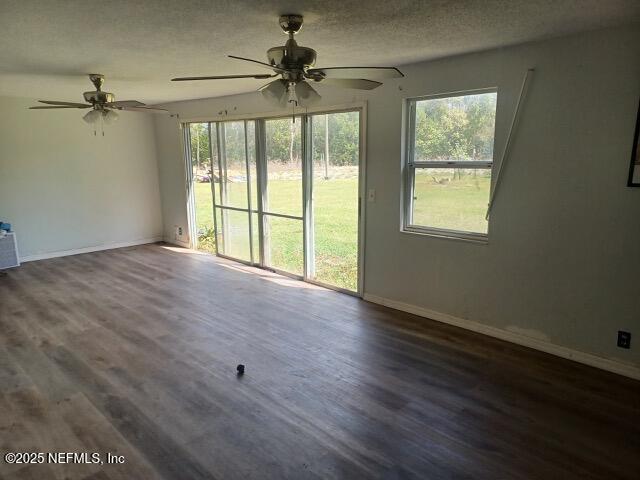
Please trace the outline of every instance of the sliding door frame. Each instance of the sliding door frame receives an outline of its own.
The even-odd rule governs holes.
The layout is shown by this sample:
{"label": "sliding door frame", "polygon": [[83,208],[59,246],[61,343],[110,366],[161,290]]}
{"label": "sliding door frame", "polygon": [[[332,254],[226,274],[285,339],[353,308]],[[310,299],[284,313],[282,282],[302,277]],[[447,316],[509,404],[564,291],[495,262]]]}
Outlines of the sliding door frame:
{"label": "sliding door frame", "polygon": [[[185,123],[180,123],[180,131],[181,147],[183,151],[185,174],[185,186],[187,210],[189,241],[189,248],[193,249],[197,249],[198,243],[197,227],[195,211],[195,198],[193,176],[193,169],[190,143],[191,139],[189,124]],[[177,240],[177,232],[173,232],[175,237],[174,241]],[[215,206],[213,209],[215,215]]]}
{"label": "sliding door frame", "polygon": [[[287,118],[291,119],[291,114],[282,113],[247,115],[232,115],[213,117],[187,119],[182,121],[185,162],[190,168],[189,130],[188,123],[208,123],[210,135],[214,129],[217,136],[218,162],[221,201],[224,197],[223,177],[224,147],[220,136],[224,134],[224,122],[243,121],[245,138],[245,158],[247,185],[247,209],[226,206],[218,204],[214,194],[213,199],[214,227],[216,231],[216,256],[228,259],[358,297],[363,295],[364,289],[366,206],[365,198],[366,186],[366,101],[338,106],[310,109],[295,116],[295,121],[301,121],[302,177],[302,217],[266,211],[268,182],[266,163],[266,133],[265,122],[269,120]],[[359,112],[358,227],[357,292],[314,280],[313,275],[314,256],[313,191],[313,170],[312,147],[312,117],[316,115],[332,114],[346,112]],[[298,275],[268,266],[268,249],[265,243],[265,216],[270,216],[302,221],[303,227],[303,275]],[[221,210],[221,221],[225,210],[248,212],[250,261],[231,257],[220,251],[218,226],[224,229],[224,225],[217,225],[216,216],[217,209]],[[249,121],[255,121],[255,138],[257,205],[253,207],[251,197],[251,177],[249,159],[247,126]],[[193,180],[191,170],[187,168],[187,177],[189,226],[190,232],[195,226],[195,206],[193,194]],[[253,232],[252,215],[257,215],[258,232]],[[258,234],[258,252],[254,251],[253,234]],[[197,235],[196,240],[191,242],[191,248],[197,248]]]}
{"label": "sliding door frame", "polygon": [[[319,115],[353,112],[359,112],[359,153],[358,176],[358,230],[357,291],[345,289],[313,279],[311,270],[305,270],[305,281],[309,283],[358,297],[362,297],[364,290],[365,247],[366,209],[365,195],[366,189],[366,102],[350,107],[346,106],[341,108],[323,109],[316,111],[309,111],[306,117],[308,137],[304,143],[312,146],[312,117]],[[315,255],[313,228],[313,206],[311,202],[314,184],[313,173],[312,151],[308,151],[308,169],[307,174],[311,179],[307,186],[309,200],[307,222],[311,239],[305,246],[305,252],[308,245],[311,257]]]}

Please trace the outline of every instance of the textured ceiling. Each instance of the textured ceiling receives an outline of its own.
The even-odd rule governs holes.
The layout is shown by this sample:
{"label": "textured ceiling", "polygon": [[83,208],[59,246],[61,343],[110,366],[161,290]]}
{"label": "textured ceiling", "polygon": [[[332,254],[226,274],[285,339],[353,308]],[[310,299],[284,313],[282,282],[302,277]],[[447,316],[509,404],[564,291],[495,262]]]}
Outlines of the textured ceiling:
{"label": "textured ceiling", "polygon": [[51,99],[81,100],[81,92],[92,89],[84,73],[102,73],[106,75],[105,89],[115,93],[119,99],[136,99],[150,103],[228,95],[252,90],[265,82],[258,80],[231,80],[174,84],[168,80],[175,76],[263,73],[261,67],[226,58],[227,53],[265,61],[266,48],[283,44],[286,38],[278,26],[278,15],[284,13],[302,13],[306,22],[297,38],[300,44],[318,50],[318,66],[398,65],[632,22],[640,21],[640,0],[484,0],[454,1],[432,0],[300,0],[296,1],[198,0],[0,0],[0,95],[35,97]]}

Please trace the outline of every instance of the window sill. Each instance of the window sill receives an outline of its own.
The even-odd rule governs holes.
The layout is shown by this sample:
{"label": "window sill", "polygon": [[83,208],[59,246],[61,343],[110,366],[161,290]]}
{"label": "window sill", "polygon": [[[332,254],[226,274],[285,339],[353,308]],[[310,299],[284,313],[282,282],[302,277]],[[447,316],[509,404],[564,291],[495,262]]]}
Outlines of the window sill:
{"label": "window sill", "polygon": [[401,229],[401,233],[405,234],[426,236],[440,239],[461,241],[478,244],[488,244],[488,235],[484,234],[460,232],[426,228],[414,227],[406,227]]}

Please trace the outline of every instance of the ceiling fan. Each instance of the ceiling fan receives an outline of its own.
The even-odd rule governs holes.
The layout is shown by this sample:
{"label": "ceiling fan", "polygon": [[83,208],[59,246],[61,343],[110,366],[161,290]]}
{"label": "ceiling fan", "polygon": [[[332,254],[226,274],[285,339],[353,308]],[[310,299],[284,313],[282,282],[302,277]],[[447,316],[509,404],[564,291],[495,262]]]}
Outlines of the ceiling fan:
{"label": "ceiling fan", "polygon": [[339,87],[363,90],[371,90],[383,84],[379,80],[405,77],[396,67],[341,67],[313,68],[318,54],[311,48],[299,46],[293,37],[302,28],[303,20],[302,15],[281,15],[279,21],[282,30],[290,36],[285,45],[270,48],[267,52],[268,63],[241,57],[229,55],[230,58],[251,62],[273,70],[274,74],[234,75],[175,78],[171,81],[211,80],[246,78],[267,79],[280,76],[258,89],[267,100],[282,107],[290,103],[296,106],[306,107],[318,101],[321,97],[310,84],[311,81]]}
{"label": "ceiling fan", "polygon": [[48,104],[45,106],[38,106],[28,107],[31,109],[66,109],[70,108],[85,109],[92,109],[83,116],[83,120],[90,124],[94,124],[101,120],[106,124],[112,124],[118,117],[116,110],[136,111],[154,113],[164,113],[168,110],[147,106],[143,103],[135,100],[116,101],[114,94],[102,91],[102,87],[104,80],[104,76],[100,74],[89,74],[89,78],[96,90],[83,93],[84,98],[87,103],[79,103],[60,101],[39,100],[40,103]]}

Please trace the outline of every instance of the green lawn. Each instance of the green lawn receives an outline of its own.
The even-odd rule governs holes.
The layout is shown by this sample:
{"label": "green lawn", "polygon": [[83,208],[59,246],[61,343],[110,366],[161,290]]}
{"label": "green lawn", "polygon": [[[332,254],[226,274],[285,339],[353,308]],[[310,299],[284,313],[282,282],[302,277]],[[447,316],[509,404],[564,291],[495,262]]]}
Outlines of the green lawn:
{"label": "green lawn", "polygon": [[441,169],[417,169],[416,174],[416,186],[414,192],[414,201],[413,224],[423,226],[480,233],[487,233],[487,224],[485,217],[489,197],[490,179],[487,169],[476,175],[467,171],[460,179],[454,178],[453,171]]}
{"label": "green lawn", "polygon": [[[315,236],[316,280],[352,290],[357,290],[357,177],[349,179],[317,180],[314,186],[315,209],[314,214]],[[302,221],[266,216],[269,247],[267,251],[270,266],[301,275],[303,268],[303,230]],[[228,237],[226,245],[220,245],[225,254],[245,260],[250,260],[248,229],[248,217],[245,213],[228,211],[225,218]],[[293,180],[272,180],[269,186],[269,211],[301,216],[301,200],[294,209],[288,199],[300,197],[300,182]],[[199,232],[213,228],[210,184],[195,183],[196,215]],[[242,184],[236,183],[228,186],[229,205],[246,208],[246,190]],[[198,248],[215,253],[215,245],[201,234]],[[253,229],[257,232],[257,215],[253,215]],[[253,252],[257,260],[257,233]]]}
{"label": "green lawn", "polygon": [[[316,280],[352,290],[357,290],[357,178],[336,178],[327,180],[317,179],[314,184],[314,207]],[[484,218],[488,197],[490,180],[488,176],[475,176],[468,172],[460,179],[455,179],[450,171],[429,171],[419,171],[416,176],[414,224],[443,228],[480,232],[486,232],[486,222]],[[271,217],[267,217],[269,266],[301,275],[303,266],[302,221]],[[227,255],[246,260],[250,259],[248,228],[248,216],[241,212],[229,212],[225,218],[228,236],[226,244],[221,247]],[[278,213],[301,215],[301,199],[292,208],[291,198],[299,199],[301,194],[300,180],[269,180],[269,210]],[[195,183],[195,189],[197,222],[199,231],[213,228],[211,200],[211,185],[206,183]],[[228,184],[229,205],[246,208],[246,191],[244,185],[240,182]],[[254,243],[254,254],[257,260],[257,215],[253,215]],[[201,239],[200,248],[215,252],[215,245],[208,239]]]}

